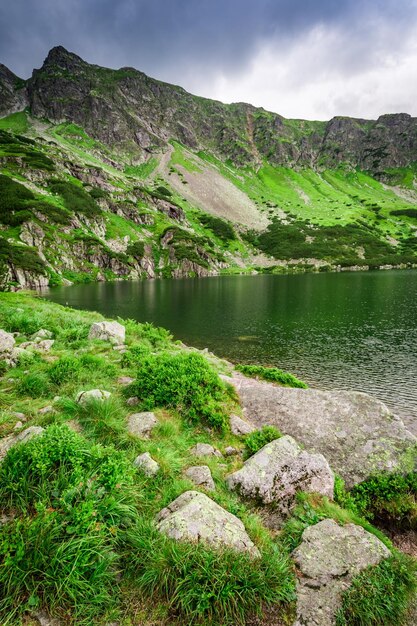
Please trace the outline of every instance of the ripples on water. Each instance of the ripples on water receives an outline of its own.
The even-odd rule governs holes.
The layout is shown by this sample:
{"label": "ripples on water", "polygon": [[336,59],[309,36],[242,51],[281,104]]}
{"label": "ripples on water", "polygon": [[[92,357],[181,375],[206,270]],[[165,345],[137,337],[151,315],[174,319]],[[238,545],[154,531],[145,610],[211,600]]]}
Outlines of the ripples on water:
{"label": "ripples on water", "polygon": [[235,361],[274,365],[291,371],[313,386],[326,389],[354,389],[373,394],[383,400],[416,432],[417,428],[417,314],[417,272],[409,271],[374,272],[285,276],[242,276],[84,285],[52,289],[47,295],[51,300],[79,308],[92,309],[110,315],[152,322],[170,329],[176,337],[191,345],[208,348],[220,355]]}

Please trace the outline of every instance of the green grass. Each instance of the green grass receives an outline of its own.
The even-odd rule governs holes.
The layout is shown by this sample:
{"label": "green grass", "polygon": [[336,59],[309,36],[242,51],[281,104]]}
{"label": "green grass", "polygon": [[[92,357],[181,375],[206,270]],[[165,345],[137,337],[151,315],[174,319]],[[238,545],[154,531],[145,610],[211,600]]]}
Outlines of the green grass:
{"label": "green grass", "polygon": [[251,456],[257,452],[263,447],[269,443],[275,440],[280,438],[282,434],[276,427],[267,425],[258,430],[256,430],[249,434],[245,438],[245,445],[247,456]]}
{"label": "green grass", "polygon": [[284,386],[298,388],[307,388],[306,384],[298,379],[293,375],[277,368],[273,367],[268,367],[256,365],[252,365],[236,364],[235,369],[250,377],[259,378],[270,382],[274,382]]}
{"label": "green grass", "polygon": [[16,133],[24,133],[28,130],[29,126],[26,111],[17,112],[0,119],[0,130],[8,130],[12,131]]}

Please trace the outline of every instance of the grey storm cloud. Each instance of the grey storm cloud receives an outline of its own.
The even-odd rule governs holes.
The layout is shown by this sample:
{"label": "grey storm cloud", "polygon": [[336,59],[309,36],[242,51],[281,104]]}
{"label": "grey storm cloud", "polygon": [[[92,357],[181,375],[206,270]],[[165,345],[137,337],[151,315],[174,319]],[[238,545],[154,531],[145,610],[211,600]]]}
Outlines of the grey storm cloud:
{"label": "grey storm cloud", "polygon": [[319,78],[333,71],[350,76],[385,62],[388,55],[399,55],[412,35],[416,34],[417,16],[417,0],[71,0],[0,0],[0,60],[21,77],[28,77],[34,67],[40,67],[49,49],[56,45],[62,45],[90,62],[111,67],[133,66],[155,77],[180,84],[189,89],[210,97],[210,86],[220,79],[235,81],[237,77],[246,75],[249,66],[263,48],[275,49],[275,62],[285,63],[292,50],[301,47],[315,28],[318,33],[333,33],[332,49],[316,46],[311,57],[307,42],[294,76],[288,76],[285,86],[289,88],[311,78],[312,72]]}

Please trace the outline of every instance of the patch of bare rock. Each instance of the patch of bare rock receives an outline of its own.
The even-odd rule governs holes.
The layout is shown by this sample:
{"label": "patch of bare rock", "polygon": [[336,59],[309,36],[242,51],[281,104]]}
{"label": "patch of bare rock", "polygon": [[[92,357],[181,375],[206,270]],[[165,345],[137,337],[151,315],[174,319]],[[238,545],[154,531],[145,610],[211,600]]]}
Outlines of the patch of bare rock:
{"label": "patch of bare rock", "polygon": [[266,425],[274,425],[280,430],[293,437],[311,452],[323,454],[335,472],[339,473],[345,480],[349,488],[365,479],[377,470],[391,471],[401,467],[404,453],[417,443],[417,439],[405,426],[399,418],[391,413],[384,403],[366,394],[352,391],[321,391],[313,389],[288,388],[245,377],[237,372],[227,379],[235,388],[240,398],[246,416],[258,427]]}
{"label": "patch of bare rock", "polygon": [[381,560],[390,557],[390,551],[379,539],[359,526],[350,523],[340,527],[334,520],[326,519],[317,524],[309,527],[304,531],[301,545],[293,552],[293,558],[299,571],[297,583],[297,617],[294,626],[334,626],[336,613],[341,606],[342,594],[350,585],[354,577],[367,567],[377,565]]}

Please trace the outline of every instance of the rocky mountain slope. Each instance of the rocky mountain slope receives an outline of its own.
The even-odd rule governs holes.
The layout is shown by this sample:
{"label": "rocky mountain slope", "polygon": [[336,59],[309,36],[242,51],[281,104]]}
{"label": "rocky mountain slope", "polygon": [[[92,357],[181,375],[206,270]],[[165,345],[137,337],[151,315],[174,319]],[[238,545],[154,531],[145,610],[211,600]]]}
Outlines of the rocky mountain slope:
{"label": "rocky mountain slope", "polygon": [[377,121],[337,118],[324,122],[285,119],[276,114],[241,103],[229,105],[191,95],[179,87],[157,81],[132,68],[112,70],[89,64],[60,46],[51,50],[42,66],[25,82],[0,64],[0,250],[2,286],[40,286],[59,282],[101,279],[201,275],[237,271],[278,271],[415,264],[417,260],[417,165],[417,120],[405,114],[381,116]]}

